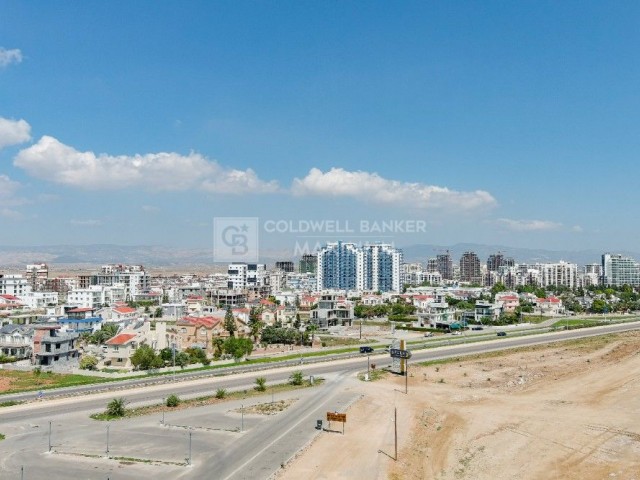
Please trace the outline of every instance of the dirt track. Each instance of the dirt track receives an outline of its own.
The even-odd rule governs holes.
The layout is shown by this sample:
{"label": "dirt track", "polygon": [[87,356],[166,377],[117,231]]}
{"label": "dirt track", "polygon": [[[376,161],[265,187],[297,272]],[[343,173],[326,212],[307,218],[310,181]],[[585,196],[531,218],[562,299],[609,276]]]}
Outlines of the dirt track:
{"label": "dirt track", "polygon": [[[423,367],[413,367],[409,382],[409,395],[404,395],[404,378],[391,376],[376,382],[359,384],[351,388],[363,391],[364,397],[349,409],[345,435],[324,431],[311,447],[283,470],[278,479],[430,479],[449,480],[472,479],[569,479],[573,480],[604,479],[640,479],[640,332],[611,337],[602,337],[562,345],[534,347],[502,355],[494,355]],[[393,412],[398,408],[399,456],[394,462]]]}

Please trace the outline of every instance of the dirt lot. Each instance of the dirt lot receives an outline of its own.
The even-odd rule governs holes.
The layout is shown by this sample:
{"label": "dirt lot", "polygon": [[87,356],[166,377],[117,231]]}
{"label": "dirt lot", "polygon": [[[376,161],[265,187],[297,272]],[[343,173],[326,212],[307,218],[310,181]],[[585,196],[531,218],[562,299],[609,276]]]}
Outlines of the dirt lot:
{"label": "dirt lot", "polygon": [[[356,384],[351,388],[363,392],[364,397],[350,408],[344,436],[339,433],[323,432],[310,447],[280,473],[278,479],[428,479],[449,480],[472,479],[617,479],[640,479],[640,332],[547,346],[535,347],[446,363],[411,368],[408,396],[404,394],[404,377],[389,376],[377,382]],[[394,407],[398,409],[399,461],[394,461]]]}

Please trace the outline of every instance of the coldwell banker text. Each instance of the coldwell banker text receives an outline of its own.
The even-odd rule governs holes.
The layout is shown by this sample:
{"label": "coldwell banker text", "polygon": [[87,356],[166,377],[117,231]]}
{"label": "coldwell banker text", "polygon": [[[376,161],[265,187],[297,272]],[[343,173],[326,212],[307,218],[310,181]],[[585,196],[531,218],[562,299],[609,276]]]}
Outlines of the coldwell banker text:
{"label": "coldwell banker text", "polygon": [[347,220],[266,220],[263,225],[264,231],[268,233],[313,234],[338,234],[361,233],[426,233],[426,222],[422,220],[362,220],[353,223]]}

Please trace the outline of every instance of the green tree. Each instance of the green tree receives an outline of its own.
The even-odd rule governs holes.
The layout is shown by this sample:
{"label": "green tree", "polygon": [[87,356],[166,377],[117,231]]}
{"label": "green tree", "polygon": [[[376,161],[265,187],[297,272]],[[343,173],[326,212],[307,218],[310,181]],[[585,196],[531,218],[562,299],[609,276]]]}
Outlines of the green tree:
{"label": "green tree", "polygon": [[223,346],[225,353],[232,355],[235,360],[237,361],[243,357],[249,355],[253,350],[253,342],[248,338],[244,338],[229,337],[225,341]]}
{"label": "green tree", "polygon": [[503,283],[497,282],[499,283],[494,284],[492,288],[491,289],[491,293],[492,297],[495,297],[496,294],[507,290],[505,285]]}
{"label": "green tree", "polygon": [[166,406],[172,408],[178,407],[181,402],[180,398],[176,395],[172,394],[167,397],[166,402]]}
{"label": "green tree", "polygon": [[254,339],[256,343],[261,332],[265,325],[261,318],[261,309],[255,308],[257,307],[252,307],[250,311],[249,318],[249,323],[248,325],[251,331],[251,335]]}
{"label": "green tree", "polygon": [[163,315],[163,311],[161,307],[157,307],[155,310],[154,315],[152,315],[156,318],[161,318]]}
{"label": "green tree", "polygon": [[157,355],[149,345],[144,344],[139,346],[131,358],[132,365],[139,370],[147,370],[153,368],[161,368],[164,364],[161,357]]}
{"label": "green tree", "polygon": [[79,363],[79,365],[80,369],[87,370],[95,370],[96,367],[98,363],[98,359],[94,356],[90,355],[84,355],[81,359]]}
{"label": "green tree", "polygon": [[124,417],[126,413],[126,402],[124,398],[120,397],[121,398],[115,398],[110,401],[107,405],[106,412],[108,416],[113,417]]}
{"label": "green tree", "polygon": [[230,306],[228,306],[225,314],[224,323],[224,327],[231,337],[233,337],[236,330],[236,324],[234,316]]}
{"label": "green tree", "polygon": [[184,367],[190,364],[190,357],[188,353],[184,352],[180,352],[176,354],[175,359],[175,365],[177,365],[184,369]]}
{"label": "green tree", "polygon": [[213,353],[214,360],[219,360],[222,355],[224,351],[224,339],[220,337],[216,337],[212,339]]}
{"label": "green tree", "polygon": [[226,389],[222,388],[218,388],[216,391],[215,396],[215,398],[220,399],[222,399],[226,397],[227,393]]}

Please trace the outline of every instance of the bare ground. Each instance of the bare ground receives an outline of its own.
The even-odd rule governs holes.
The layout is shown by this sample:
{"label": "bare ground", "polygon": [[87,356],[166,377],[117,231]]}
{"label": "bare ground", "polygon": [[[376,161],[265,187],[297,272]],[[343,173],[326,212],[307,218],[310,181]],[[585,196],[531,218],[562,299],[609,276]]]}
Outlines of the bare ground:
{"label": "bare ground", "polygon": [[[606,479],[640,480],[640,332],[548,346],[531,347],[504,354],[495,354],[428,366],[414,366],[409,381],[409,395],[404,395],[404,377],[389,376],[377,382],[355,384],[351,389],[364,392],[364,397],[349,409],[345,433],[323,432],[310,447],[279,474],[279,479],[350,479],[354,478],[412,480],[432,479],[443,480],[479,479],[587,480]],[[394,407],[398,414],[399,460],[394,461]]]}

